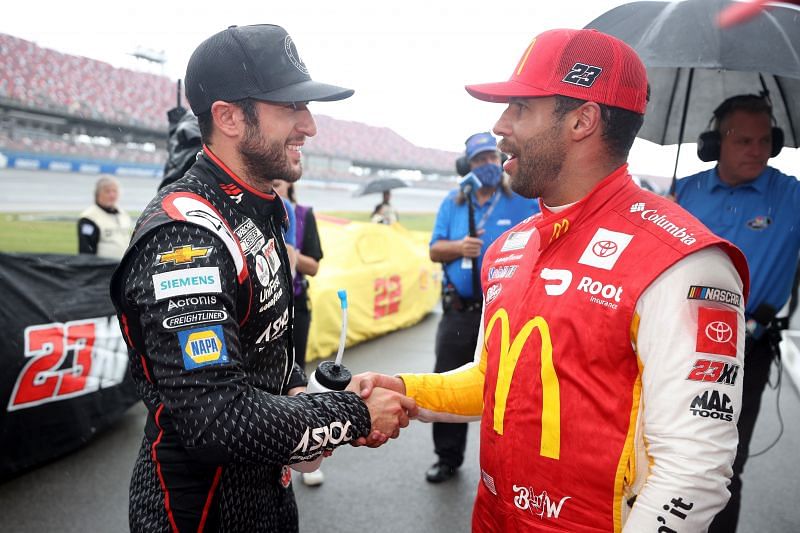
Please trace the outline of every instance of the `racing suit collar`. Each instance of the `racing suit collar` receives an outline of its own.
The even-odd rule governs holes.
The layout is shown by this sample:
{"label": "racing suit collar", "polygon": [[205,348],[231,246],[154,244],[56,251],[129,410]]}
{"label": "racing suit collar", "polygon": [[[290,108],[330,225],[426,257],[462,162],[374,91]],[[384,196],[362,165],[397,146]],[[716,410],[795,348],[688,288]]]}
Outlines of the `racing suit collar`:
{"label": "racing suit collar", "polygon": [[278,219],[281,225],[288,226],[288,215],[282,201],[276,193],[265,193],[258,191],[246,183],[239,177],[204,144],[201,155],[198,159],[198,163],[204,164],[210,171],[218,183],[220,188],[229,198],[246,212],[258,216],[272,216]]}
{"label": "racing suit collar", "polygon": [[605,208],[606,204],[624,187],[632,180],[628,170],[628,166],[626,162],[597,184],[584,198],[557,212],[549,211],[540,198],[541,217],[536,221],[535,226],[540,235],[539,248],[541,252],[568,232],[570,228],[576,228],[583,221],[590,218],[599,211]]}

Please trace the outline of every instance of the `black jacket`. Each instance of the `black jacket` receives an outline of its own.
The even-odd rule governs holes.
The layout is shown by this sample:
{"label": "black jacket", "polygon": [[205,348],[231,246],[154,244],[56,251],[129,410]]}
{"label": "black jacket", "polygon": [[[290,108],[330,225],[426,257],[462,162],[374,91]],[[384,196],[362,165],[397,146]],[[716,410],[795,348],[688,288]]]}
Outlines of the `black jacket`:
{"label": "black jacket", "polygon": [[131,529],[144,530],[176,523],[180,531],[194,530],[206,519],[206,531],[220,528],[245,531],[291,531],[297,527],[293,497],[282,483],[287,477],[281,466],[312,458],[360,436],[368,435],[371,420],[365,404],[357,395],[348,392],[282,397],[289,387],[305,383],[303,373],[293,362],[291,340],[292,290],[288,260],[280,228],[287,217],[280,197],[254,192],[221,168],[211,153],[204,153],[182,179],[161,190],[140,217],[130,247],[112,280],[112,297],[130,350],[132,375],[149,413],[144,441],[131,484]]}

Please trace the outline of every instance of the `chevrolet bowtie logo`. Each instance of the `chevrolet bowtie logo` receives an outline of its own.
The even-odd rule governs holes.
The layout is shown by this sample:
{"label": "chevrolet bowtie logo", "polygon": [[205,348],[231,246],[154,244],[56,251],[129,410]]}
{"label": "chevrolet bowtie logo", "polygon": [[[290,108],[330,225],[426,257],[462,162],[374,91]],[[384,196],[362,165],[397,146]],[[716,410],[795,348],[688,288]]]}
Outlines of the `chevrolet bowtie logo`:
{"label": "chevrolet bowtie logo", "polygon": [[192,263],[197,258],[206,258],[210,253],[213,247],[202,247],[196,248],[192,245],[186,245],[173,248],[168,252],[158,254],[157,264],[169,264],[167,263],[181,264]]}

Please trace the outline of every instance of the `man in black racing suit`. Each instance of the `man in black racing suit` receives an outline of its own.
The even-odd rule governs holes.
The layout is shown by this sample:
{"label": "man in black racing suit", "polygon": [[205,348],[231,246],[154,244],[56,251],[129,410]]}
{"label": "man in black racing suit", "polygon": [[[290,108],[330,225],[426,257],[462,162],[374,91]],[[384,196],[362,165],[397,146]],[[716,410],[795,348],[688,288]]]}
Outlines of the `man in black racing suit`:
{"label": "man in black racing suit", "polygon": [[[281,229],[287,214],[279,196],[271,192],[271,178],[295,180],[301,176],[299,146],[317,131],[305,101],[348,98],[353,91],[312,82],[285,30],[276,26],[231,27],[202,43],[190,60],[186,78],[188,99],[199,118],[205,144],[197,160],[182,179],[161,190],[141,215],[130,246],[112,280],[112,296],[130,353],[131,371],[148,413],[144,437],[131,480],[129,516],[131,531],[196,531],[291,532],[297,530],[297,510],[286,465],[312,459],[347,442],[382,442],[406,425],[415,408],[413,401],[387,390],[379,400],[363,400],[352,391],[304,395],[305,375],[293,362],[291,272]],[[235,66],[249,61],[247,72],[220,76],[227,55],[241,55]]]}

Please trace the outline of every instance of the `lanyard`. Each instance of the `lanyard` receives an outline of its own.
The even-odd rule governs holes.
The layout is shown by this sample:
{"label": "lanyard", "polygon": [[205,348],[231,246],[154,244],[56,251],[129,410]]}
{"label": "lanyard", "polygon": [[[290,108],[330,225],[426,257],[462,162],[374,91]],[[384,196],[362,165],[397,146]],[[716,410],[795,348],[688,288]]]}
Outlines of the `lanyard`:
{"label": "lanyard", "polygon": [[[480,220],[476,225],[477,230],[483,229],[483,228],[488,220],[500,199],[500,191],[498,187],[493,194],[490,200],[490,204],[487,210],[483,215]],[[471,197],[469,201],[472,201]]]}

